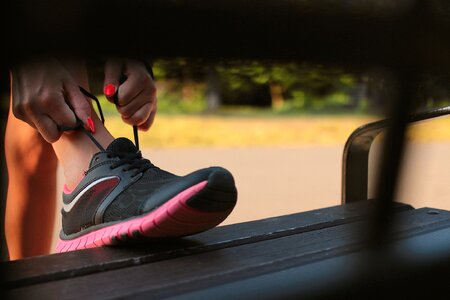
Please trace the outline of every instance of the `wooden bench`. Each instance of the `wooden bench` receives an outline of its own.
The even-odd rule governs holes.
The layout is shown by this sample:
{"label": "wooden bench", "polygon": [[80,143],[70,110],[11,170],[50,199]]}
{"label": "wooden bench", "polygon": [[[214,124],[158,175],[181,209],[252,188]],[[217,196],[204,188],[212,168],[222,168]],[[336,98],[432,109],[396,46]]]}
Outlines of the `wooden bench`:
{"label": "wooden bench", "polygon": [[[81,298],[86,299],[131,298],[153,299],[180,296],[184,298],[202,298],[207,295],[222,299],[270,296],[291,296],[293,288],[296,296],[320,292],[320,287],[329,289],[333,282],[323,282],[318,286],[311,285],[310,281],[297,276],[287,275],[292,281],[284,290],[275,282],[286,272],[312,276],[310,268],[333,258],[344,258],[351,254],[360,255],[365,251],[367,242],[362,233],[367,227],[367,217],[374,207],[374,201],[365,201],[284,216],[220,227],[188,238],[170,241],[150,241],[143,245],[119,248],[99,248],[52,255],[2,263],[2,268],[6,273],[8,295],[15,299],[64,299]],[[397,203],[394,209],[397,221],[390,236],[391,241],[398,243],[424,237],[438,231],[443,239],[450,240],[450,211],[427,208],[414,209],[408,205]],[[333,270],[329,270],[337,278],[342,275]]]}

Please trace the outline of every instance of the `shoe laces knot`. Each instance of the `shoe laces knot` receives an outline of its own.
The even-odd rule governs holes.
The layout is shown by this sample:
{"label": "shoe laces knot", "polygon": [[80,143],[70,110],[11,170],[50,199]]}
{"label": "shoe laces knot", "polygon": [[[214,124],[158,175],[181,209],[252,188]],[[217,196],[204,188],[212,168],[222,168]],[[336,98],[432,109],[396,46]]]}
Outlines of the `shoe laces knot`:
{"label": "shoe laces knot", "polygon": [[142,157],[141,151],[126,153],[121,154],[107,151],[107,158],[118,158],[118,160],[111,164],[110,168],[113,169],[123,166],[122,170],[126,172],[133,170],[135,171],[132,177],[144,172],[151,168],[156,168],[149,160]]}

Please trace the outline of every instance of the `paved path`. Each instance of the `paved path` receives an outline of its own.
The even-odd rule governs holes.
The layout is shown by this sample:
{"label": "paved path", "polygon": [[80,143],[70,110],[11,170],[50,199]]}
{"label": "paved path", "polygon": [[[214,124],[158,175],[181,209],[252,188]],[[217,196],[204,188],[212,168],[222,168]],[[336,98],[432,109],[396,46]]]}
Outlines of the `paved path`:
{"label": "paved path", "polygon": [[144,153],[151,158],[161,167],[175,172],[179,174],[185,174],[192,170],[209,166],[220,165],[230,170],[234,175],[239,194],[238,203],[233,214],[226,220],[225,224],[257,219],[339,204],[341,147],[306,147],[302,148],[255,148],[233,149],[197,149],[175,150],[151,150]]}
{"label": "paved path", "polygon": [[[282,148],[185,149],[144,149],[144,156],[149,158],[158,166],[180,175],[186,174],[193,170],[208,166],[219,165],[227,168],[234,174],[239,192],[238,203],[235,210],[224,224],[240,222],[310,210],[340,204],[341,161],[342,151],[342,146],[310,146],[306,147]],[[450,143],[442,144],[418,144],[411,148],[404,173],[405,177],[401,186],[401,193],[397,198],[416,207],[428,206],[450,210]],[[377,153],[376,148],[372,156]]]}

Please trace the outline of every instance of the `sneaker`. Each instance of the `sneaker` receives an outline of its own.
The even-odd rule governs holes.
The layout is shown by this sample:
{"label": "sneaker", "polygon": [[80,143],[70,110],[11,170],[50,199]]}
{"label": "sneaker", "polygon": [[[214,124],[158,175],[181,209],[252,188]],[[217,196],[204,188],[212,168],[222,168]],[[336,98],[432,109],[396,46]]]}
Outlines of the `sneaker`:
{"label": "sneaker", "polygon": [[[62,227],[56,252],[64,252],[115,244],[132,240],[155,238],[182,237],[210,229],[221,223],[231,212],[236,204],[237,192],[232,174],[221,167],[205,168],[181,177],[160,169],[142,157],[139,147],[138,131],[134,125],[133,129],[135,144],[125,138],[115,139],[105,150],[90,132],[85,129],[81,121],[77,120],[76,127],[60,127],[60,131],[79,130],[85,133],[100,150],[92,159],[84,176],[75,189],[63,188]],[[99,101],[96,97],[80,87],[82,93],[96,102],[102,123],[104,119]]]}
{"label": "sneaker", "polygon": [[65,187],[63,194],[62,227],[56,252],[63,252],[114,244],[131,239],[181,237],[201,232],[217,226],[230,214],[236,204],[237,192],[232,174],[219,166],[202,169],[181,177],[160,169],[144,158],[132,142],[125,138],[117,138],[106,149],[94,155],[84,177],[75,189],[71,191]]}

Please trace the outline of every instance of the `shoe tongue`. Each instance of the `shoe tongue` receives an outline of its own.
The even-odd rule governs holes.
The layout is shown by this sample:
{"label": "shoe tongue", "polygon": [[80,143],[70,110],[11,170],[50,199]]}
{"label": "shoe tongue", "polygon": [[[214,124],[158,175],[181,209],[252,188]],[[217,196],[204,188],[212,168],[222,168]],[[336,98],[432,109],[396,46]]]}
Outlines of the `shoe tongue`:
{"label": "shoe tongue", "polygon": [[107,147],[106,151],[118,154],[136,153],[138,150],[135,146],[129,139],[125,138],[117,138]]}

